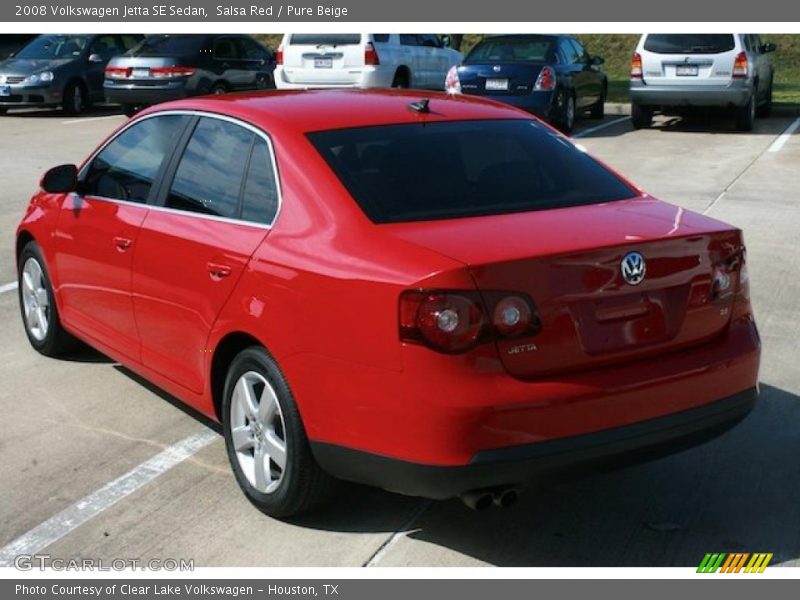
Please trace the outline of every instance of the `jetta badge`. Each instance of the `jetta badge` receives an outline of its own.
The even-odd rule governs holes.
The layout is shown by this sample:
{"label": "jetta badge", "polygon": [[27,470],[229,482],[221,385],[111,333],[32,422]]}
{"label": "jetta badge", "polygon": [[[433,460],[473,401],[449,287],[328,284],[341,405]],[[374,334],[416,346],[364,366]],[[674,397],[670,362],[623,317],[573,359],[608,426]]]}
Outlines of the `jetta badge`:
{"label": "jetta badge", "polygon": [[628,252],[623,258],[620,265],[620,269],[623,277],[626,282],[631,285],[638,285],[644,279],[646,271],[646,262],[643,256],[637,252]]}

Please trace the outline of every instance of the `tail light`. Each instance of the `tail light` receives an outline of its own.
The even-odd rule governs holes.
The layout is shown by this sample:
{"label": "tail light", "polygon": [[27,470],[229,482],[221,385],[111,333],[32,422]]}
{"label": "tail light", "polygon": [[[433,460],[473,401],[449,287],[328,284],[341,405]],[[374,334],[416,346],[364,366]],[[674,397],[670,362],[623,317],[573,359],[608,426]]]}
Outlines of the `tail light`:
{"label": "tail light", "polygon": [[155,78],[168,78],[187,77],[193,75],[197,69],[193,67],[175,66],[170,66],[168,67],[154,67],[150,68],[150,75]]}
{"label": "tail light", "polygon": [[541,69],[534,86],[534,90],[539,91],[551,91],[555,89],[556,85],[556,75],[554,70],[550,66],[546,66]]}
{"label": "tail light", "polygon": [[732,75],[733,79],[746,78],[748,74],[748,63],[747,56],[745,52],[741,52],[735,57]]}
{"label": "tail light", "polygon": [[424,345],[434,350],[445,353],[463,353],[480,344],[495,340],[537,335],[542,327],[533,302],[525,294],[505,292],[487,292],[444,290],[407,290],[400,295],[399,326],[400,339],[404,342]]}
{"label": "tail light", "polygon": [[276,65],[283,65],[284,63],[284,50],[283,45],[280,45],[275,53],[275,59]]}
{"label": "tail light", "polygon": [[365,47],[364,56],[364,61],[365,65],[380,65],[380,62],[378,54],[372,42],[368,42]]}
{"label": "tail light", "polygon": [[722,303],[734,302],[734,308],[732,319],[751,314],[750,299],[749,276],[746,261],[746,251],[742,249],[714,266],[711,293],[711,302]]}
{"label": "tail light", "polygon": [[630,71],[630,79],[642,79],[643,75],[642,62],[642,56],[638,53],[634,53],[634,54],[631,60]]}
{"label": "tail light", "polygon": [[132,73],[132,68],[130,67],[107,66],[105,69],[105,77],[113,79],[120,79],[129,78]]}
{"label": "tail light", "polygon": [[448,70],[445,81],[445,88],[446,92],[452,94],[456,94],[461,93],[461,87],[460,80],[458,76],[458,67],[454,65]]}

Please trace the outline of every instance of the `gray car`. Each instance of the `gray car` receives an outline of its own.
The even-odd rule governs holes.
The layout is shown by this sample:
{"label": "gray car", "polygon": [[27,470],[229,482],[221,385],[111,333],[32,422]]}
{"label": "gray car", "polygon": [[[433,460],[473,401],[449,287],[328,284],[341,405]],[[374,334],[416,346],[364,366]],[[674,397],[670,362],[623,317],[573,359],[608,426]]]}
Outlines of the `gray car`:
{"label": "gray car", "polygon": [[632,121],[635,128],[649,127],[655,110],[667,113],[679,111],[688,107],[712,107],[733,109],[738,130],[751,131],[756,116],[767,116],[771,112],[774,68],[767,55],[776,49],[775,44],[765,43],[755,34],[692,34],[669,33],[665,34],[644,34],[637,45],[631,65],[630,94],[632,105]]}
{"label": "gray car", "polygon": [[56,35],[47,34],[36,37],[10,57],[0,62],[0,115],[9,109],[29,107],[62,107],[68,114],[79,114],[93,102],[104,100],[103,86],[105,66],[111,58],[126,51],[140,42],[142,35],[122,34],[80,35],[76,34]]}

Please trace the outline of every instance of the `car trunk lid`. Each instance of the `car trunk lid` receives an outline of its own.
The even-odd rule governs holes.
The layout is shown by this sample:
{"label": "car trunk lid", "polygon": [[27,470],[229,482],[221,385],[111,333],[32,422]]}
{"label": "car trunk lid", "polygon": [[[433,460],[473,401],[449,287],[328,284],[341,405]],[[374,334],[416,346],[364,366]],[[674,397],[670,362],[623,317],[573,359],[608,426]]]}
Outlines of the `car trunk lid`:
{"label": "car trunk lid", "polygon": [[500,96],[512,94],[517,95],[523,95],[531,92],[542,69],[546,63],[524,63],[491,63],[469,64],[460,67],[458,71],[459,80],[463,93],[490,96],[496,95]]}

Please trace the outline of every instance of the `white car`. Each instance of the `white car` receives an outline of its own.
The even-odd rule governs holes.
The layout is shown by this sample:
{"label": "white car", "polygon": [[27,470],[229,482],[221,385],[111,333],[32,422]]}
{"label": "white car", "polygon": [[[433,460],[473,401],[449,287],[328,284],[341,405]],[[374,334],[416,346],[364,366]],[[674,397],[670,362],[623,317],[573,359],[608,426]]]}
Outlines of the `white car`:
{"label": "white car", "polygon": [[275,85],[279,89],[292,89],[334,87],[389,87],[442,89],[448,70],[462,60],[462,54],[448,47],[445,40],[434,34],[340,34],[336,33],[302,34],[285,34],[276,55]]}

